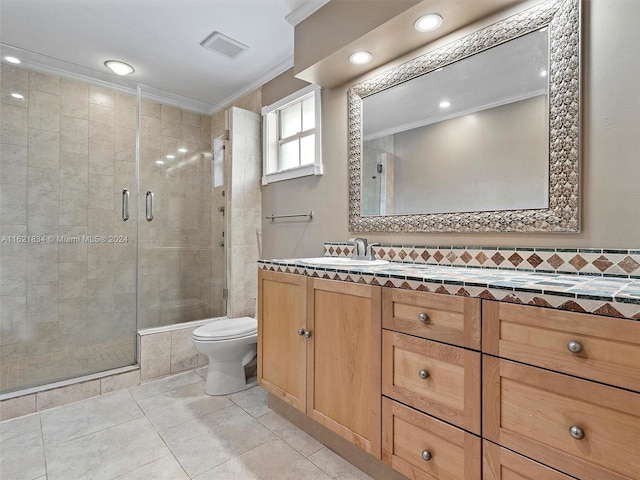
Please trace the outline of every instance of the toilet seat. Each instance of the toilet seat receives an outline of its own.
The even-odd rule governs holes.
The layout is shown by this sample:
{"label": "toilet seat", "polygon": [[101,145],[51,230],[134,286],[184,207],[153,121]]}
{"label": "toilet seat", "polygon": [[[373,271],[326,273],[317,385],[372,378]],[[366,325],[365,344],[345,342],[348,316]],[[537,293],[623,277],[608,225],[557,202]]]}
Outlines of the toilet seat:
{"label": "toilet seat", "polygon": [[238,339],[255,335],[257,332],[257,319],[249,317],[241,317],[239,318],[229,319],[227,318],[209,323],[194,330],[192,338],[198,341],[221,341]]}

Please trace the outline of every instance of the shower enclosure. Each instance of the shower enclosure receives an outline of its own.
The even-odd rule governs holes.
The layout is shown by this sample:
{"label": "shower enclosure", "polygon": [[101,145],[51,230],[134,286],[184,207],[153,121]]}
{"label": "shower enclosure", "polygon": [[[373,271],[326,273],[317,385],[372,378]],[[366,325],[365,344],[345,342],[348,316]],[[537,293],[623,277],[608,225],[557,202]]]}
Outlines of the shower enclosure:
{"label": "shower enclosure", "polygon": [[61,72],[1,63],[1,71],[0,250],[0,395],[130,365],[136,362],[136,330],[225,315],[225,249],[220,240],[225,229],[224,208],[224,186],[214,188],[211,152],[211,117],[154,100],[144,86],[87,81]]}

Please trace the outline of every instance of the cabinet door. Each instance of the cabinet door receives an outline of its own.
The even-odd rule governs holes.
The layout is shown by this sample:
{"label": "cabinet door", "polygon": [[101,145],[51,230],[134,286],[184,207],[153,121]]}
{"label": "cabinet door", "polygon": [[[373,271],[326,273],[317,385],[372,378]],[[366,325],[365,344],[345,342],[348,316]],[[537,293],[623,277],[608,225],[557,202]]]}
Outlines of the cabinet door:
{"label": "cabinet door", "polygon": [[312,334],[308,346],[308,369],[307,414],[322,425],[345,438],[374,456],[380,459],[381,425],[381,292],[380,287],[318,279],[308,279],[308,324]]}
{"label": "cabinet door", "polygon": [[258,277],[258,383],[271,393],[304,413],[306,406],[306,338],[297,331],[301,329],[306,330],[306,277],[301,275],[288,274],[259,270]]}

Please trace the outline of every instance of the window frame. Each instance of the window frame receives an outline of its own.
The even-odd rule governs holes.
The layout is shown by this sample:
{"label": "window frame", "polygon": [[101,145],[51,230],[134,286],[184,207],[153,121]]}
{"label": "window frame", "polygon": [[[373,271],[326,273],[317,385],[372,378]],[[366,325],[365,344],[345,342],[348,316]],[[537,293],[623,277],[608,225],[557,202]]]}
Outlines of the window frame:
{"label": "window frame", "polygon": [[[263,125],[263,169],[262,184],[266,185],[275,182],[306,176],[323,174],[321,151],[321,87],[317,85],[309,85],[268,106],[262,107]],[[314,97],[314,113],[315,127],[282,139],[280,137],[280,130],[281,126],[280,111],[296,103],[302,103],[305,97]],[[313,163],[298,166],[287,169],[280,169],[280,145],[297,139],[299,143],[298,148],[300,148],[300,139],[315,133],[315,157]]]}

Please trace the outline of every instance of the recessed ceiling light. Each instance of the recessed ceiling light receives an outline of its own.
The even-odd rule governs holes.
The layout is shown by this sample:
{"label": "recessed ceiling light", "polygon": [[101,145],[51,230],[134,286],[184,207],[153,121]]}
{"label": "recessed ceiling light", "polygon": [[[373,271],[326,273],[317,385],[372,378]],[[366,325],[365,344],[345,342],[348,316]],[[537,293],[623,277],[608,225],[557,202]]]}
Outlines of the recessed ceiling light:
{"label": "recessed ceiling light", "polygon": [[10,63],[17,64],[21,63],[21,62],[18,58],[11,56],[4,56],[5,60]]}
{"label": "recessed ceiling light", "polygon": [[13,98],[20,99],[24,99],[24,96],[22,94],[16,93],[11,93],[11,95]]}
{"label": "recessed ceiling light", "polygon": [[135,71],[133,67],[126,63],[120,61],[114,60],[109,60],[104,62],[104,65],[118,75],[122,75],[121,76],[133,73]]}
{"label": "recessed ceiling light", "polygon": [[182,153],[186,153],[188,151],[187,148],[182,147],[184,148],[180,148],[179,147],[178,152]]}
{"label": "recessed ceiling light", "polygon": [[364,51],[358,51],[360,52],[355,52],[350,55],[349,60],[351,63],[359,65],[369,63],[372,59],[373,58],[371,53]]}
{"label": "recessed ceiling light", "polygon": [[157,160],[154,162],[158,165],[164,165],[165,162],[161,160]]}
{"label": "recessed ceiling light", "polygon": [[540,72],[540,76],[542,77],[546,77],[548,73],[547,70],[543,70]]}
{"label": "recessed ceiling light", "polygon": [[427,14],[417,19],[414,25],[415,29],[421,32],[427,32],[432,31],[438,28],[443,23],[443,18],[438,14]]}
{"label": "recessed ceiling light", "polygon": [[449,101],[443,100],[445,101],[440,102],[440,105],[439,103],[440,108],[447,108],[451,105]]}
{"label": "recessed ceiling light", "polygon": [[170,159],[174,159],[175,157],[175,155],[169,154],[165,156],[167,157],[165,158]]}

